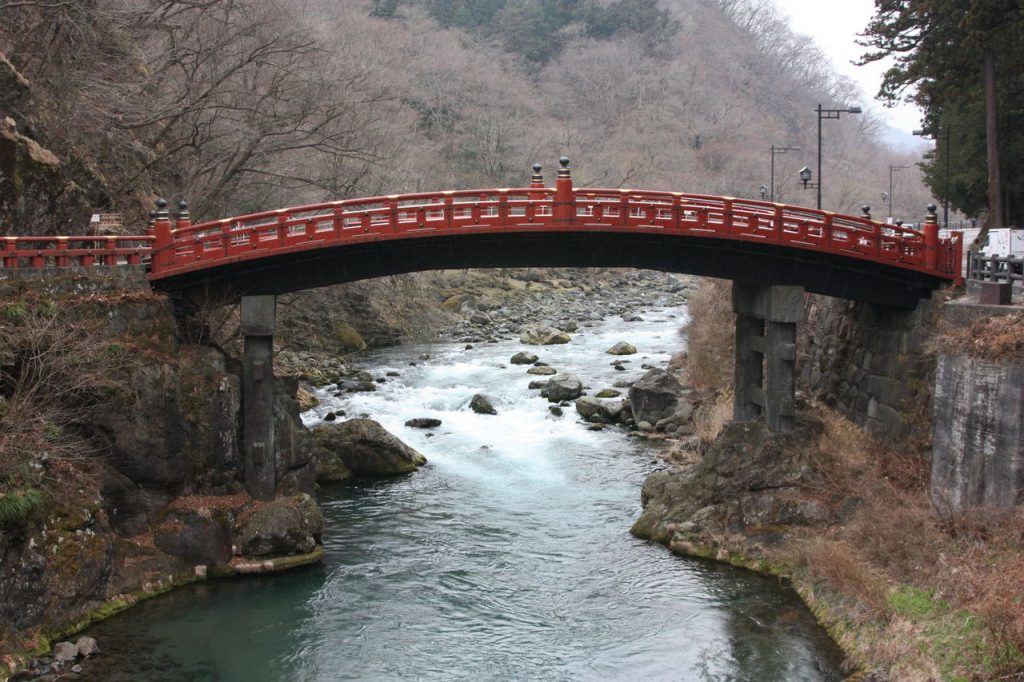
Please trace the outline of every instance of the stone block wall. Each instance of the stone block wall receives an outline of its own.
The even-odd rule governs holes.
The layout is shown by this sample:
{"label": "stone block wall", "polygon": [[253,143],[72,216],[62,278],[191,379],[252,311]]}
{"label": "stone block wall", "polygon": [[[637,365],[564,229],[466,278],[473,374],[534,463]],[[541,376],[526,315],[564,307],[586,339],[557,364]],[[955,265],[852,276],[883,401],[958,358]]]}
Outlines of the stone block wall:
{"label": "stone block wall", "polygon": [[809,296],[806,321],[802,326],[800,371],[802,388],[866,429],[872,435],[891,442],[927,435],[930,431],[931,397],[934,383],[935,359],[926,352],[926,343],[935,330],[941,303],[935,298],[922,300],[914,310],[901,310],[821,296]]}
{"label": "stone block wall", "polygon": [[938,509],[959,510],[979,506],[1005,508],[1017,505],[1024,490],[1024,365],[1020,362],[1003,362],[956,355],[939,354],[935,391],[935,413],[931,491],[933,502]]}

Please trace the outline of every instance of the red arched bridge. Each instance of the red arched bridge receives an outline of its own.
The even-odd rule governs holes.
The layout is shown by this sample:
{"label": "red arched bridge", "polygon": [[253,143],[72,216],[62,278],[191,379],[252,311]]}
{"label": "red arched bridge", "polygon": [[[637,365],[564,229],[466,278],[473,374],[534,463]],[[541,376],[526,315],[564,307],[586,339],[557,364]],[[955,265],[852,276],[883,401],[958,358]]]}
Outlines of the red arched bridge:
{"label": "red arched bridge", "polygon": [[132,263],[148,262],[150,280],[157,288],[184,293],[200,289],[227,289],[240,295],[275,294],[384,275],[431,269],[480,267],[573,266],[638,267],[750,281],[772,285],[797,285],[813,292],[893,306],[910,307],[941,284],[960,280],[962,237],[940,238],[933,214],[920,230],[885,224],[871,219],[761,201],[661,191],[574,188],[565,158],[553,188],[545,187],[537,165],[532,183],[527,188],[446,191],[343,200],[192,224],[185,205],[172,224],[164,202],[155,216],[151,235],[126,237],[0,237],[3,268]]}
{"label": "red arched bridge", "polygon": [[173,226],[164,201],[159,202],[150,235],[131,237],[0,237],[3,268],[34,268],[148,263],[151,284],[179,295],[217,290],[241,297],[240,322],[245,340],[242,381],[246,487],[255,498],[270,499],[276,491],[273,370],[276,294],[383,275],[442,268],[541,266],[617,266],[647,268],[734,279],[733,306],[736,316],[734,419],[745,421],[763,417],[771,430],[786,431],[794,424],[796,325],[803,317],[804,290],[891,306],[911,307],[939,285],[960,280],[962,249],[961,235],[940,239],[933,206],[921,230],[799,207],[732,198],[654,191],[574,188],[567,160],[563,157],[554,188],[545,187],[538,165],[527,188],[420,193],[339,201],[192,224],[184,204]]}

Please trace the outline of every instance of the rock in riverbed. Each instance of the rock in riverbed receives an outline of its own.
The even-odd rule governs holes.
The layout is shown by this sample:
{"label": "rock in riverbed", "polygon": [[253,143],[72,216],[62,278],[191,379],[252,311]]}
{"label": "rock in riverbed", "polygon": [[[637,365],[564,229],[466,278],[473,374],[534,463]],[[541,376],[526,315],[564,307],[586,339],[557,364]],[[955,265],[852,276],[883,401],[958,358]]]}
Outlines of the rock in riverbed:
{"label": "rock in riverbed", "polygon": [[583,391],[583,386],[581,381],[577,376],[569,374],[553,376],[548,382],[544,390],[547,398],[551,402],[556,403],[566,400],[573,400],[581,396]]}
{"label": "rock in riverbed", "polygon": [[529,326],[522,331],[519,342],[530,345],[542,345],[565,344],[570,342],[571,338],[568,334],[553,327],[543,326]]}
{"label": "rock in riverbed", "polygon": [[510,359],[511,364],[516,365],[533,364],[539,359],[537,355],[523,351],[521,351],[512,356],[511,361]]}
{"label": "rock in riverbed", "polygon": [[637,351],[636,347],[624,341],[620,341],[606,351],[607,354],[618,355],[631,355],[636,353]]}
{"label": "rock in riverbed", "polygon": [[441,425],[442,423],[440,419],[432,418],[414,418],[405,422],[405,426],[412,428],[433,428]]}
{"label": "rock in riverbed", "polygon": [[321,425],[313,431],[319,461],[318,471],[333,468],[339,463],[356,475],[381,476],[395,475],[407,473],[426,463],[426,458],[383,428],[378,422],[368,419],[352,419],[345,422]]}
{"label": "rock in riverbed", "polygon": [[630,388],[629,395],[633,417],[637,424],[647,422],[653,425],[660,420],[673,415],[677,407],[678,397],[682,390],[681,385],[672,375],[660,369],[651,369]]}
{"label": "rock in riverbed", "polygon": [[475,394],[471,400],[469,406],[472,411],[478,414],[491,415],[496,415],[497,413],[490,400],[481,394]]}

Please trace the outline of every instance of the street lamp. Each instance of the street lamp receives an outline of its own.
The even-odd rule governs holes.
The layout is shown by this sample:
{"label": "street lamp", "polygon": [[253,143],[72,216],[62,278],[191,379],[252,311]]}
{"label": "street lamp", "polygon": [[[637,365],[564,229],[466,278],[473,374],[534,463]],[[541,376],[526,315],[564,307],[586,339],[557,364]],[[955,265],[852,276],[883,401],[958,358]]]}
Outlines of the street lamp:
{"label": "street lamp", "polygon": [[948,229],[949,205],[949,190],[951,157],[950,153],[951,129],[947,128],[941,136],[936,135],[923,130],[914,130],[912,135],[928,138],[935,140],[944,139],[945,143],[945,158],[946,162],[945,166],[943,212],[943,226]]}
{"label": "street lamp", "polygon": [[821,195],[822,159],[822,128],[821,123],[823,119],[839,119],[842,113],[857,114],[862,113],[861,107],[857,105],[851,104],[845,109],[823,109],[821,104],[819,103],[816,109],[818,117],[818,145],[817,168],[818,183],[817,184],[817,208],[821,210]]}
{"label": "street lamp", "polygon": [[909,168],[908,166],[890,165],[889,168],[889,190],[888,195],[889,207],[888,223],[892,224],[893,220],[893,174],[895,172]]}
{"label": "street lamp", "polygon": [[809,189],[820,188],[820,183],[811,183],[812,176],[812,172],[810,168],[805,165],[798,173],[803,189]]}
{"label": "street lamp", "polygon": [[760,187],[760,196],[762,201],[765,201],[769,192],[769,188],[765,185],[763,183]]}
{"label": "street lamp", "polygon": [[789,151],[799,151],[801,147],[795,146],[784,146],[778,147],[774,145],[771,145],[771,161],[770,184],[770,191],[771,201],[775,202],[774,181],[774,174],[775,158],[776,154],[783,154]]}

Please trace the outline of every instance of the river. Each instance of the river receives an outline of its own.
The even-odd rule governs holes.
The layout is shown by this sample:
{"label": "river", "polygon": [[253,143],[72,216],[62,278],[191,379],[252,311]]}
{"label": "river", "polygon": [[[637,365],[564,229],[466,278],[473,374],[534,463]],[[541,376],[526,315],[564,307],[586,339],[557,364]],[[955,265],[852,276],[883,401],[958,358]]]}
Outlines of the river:
{"label": "river", "polygon": [[[87,665],[82,679],[163,681],[412,680],[839,680],[840,653],[792,591],[772,579],[714,563],[684,559],[630,536],[627,530],[639,513],[641,482],[657,465],[650,445],[615,428],[591,432],[569,406],[559,418],[527,383],[536,378],[508,360],[522,345],[506,340],[467,349],[462,342],[387,349],[359,359],[375,377],[397,372],[373,392],[334,397],[321,390],[322,405],[302,418],[313,426],[330,410],[371,416],[429,458],[426,467],[404,478],[342,484],[321,490],[320,498],[327,525],[324,563],[294,573],[199,584],[147,602],[88,631],[109,653]],[[642,363],[663,367],[684,342],[677,332],[686,314],[680,307],[641,310],[642,323],[610,318],[578,331],[569,345],[531,348],[556,369],[577,374],[595,391],[643,374]],[[620,372],[603,351],[622,339],[639,348]],[[499,414],[477,415],[467,405],[478,391],[490,397]],[[430,431],[403,426],[413,417],[439,417],[443,425]]]}

